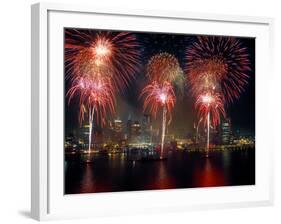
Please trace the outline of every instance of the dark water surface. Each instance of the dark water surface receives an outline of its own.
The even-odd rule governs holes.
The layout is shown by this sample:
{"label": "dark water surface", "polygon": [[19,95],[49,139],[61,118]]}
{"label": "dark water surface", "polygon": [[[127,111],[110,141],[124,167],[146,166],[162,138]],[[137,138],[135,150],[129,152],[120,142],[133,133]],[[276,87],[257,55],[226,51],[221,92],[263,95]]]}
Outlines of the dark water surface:
{"label": "dark water surface", "polygon": [[220,186],[249,185],[255,184],[255,149],[247,149],[249,150],[223,151],[213,152],[209,158],[204,158],[203,153],[195,152],[183,152],[177,151],[169,153],[167,161],[133,161],[127,160],[125,154],[114,154],[110,155],[104,154],[96,154],[91,157],[92,163],[85,163],[87,155],[79,156],[78,155],[66,156],[65,163],[65,194],[71,194],[84,193],[105,192],[128,191],[162,189],[185,188]]}

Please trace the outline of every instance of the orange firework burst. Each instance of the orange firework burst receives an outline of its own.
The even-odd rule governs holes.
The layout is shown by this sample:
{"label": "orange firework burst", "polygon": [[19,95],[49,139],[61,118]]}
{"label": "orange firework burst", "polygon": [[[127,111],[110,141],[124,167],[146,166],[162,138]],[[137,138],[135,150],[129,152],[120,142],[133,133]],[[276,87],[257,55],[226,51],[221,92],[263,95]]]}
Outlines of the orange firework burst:
{"label": "orange firework burst", "polygon": [[147,85],[143,90],[140,96],[140,97],[144,97],[144,104],[143,108],[145,112],[147,110],[154,116],[152,117],[156,117],[159,107],[161,108],[165,107],[167,110],[168,114],[171,114],[171,112],[175,105],[176,99],[172,84],[171,83],[167,81],[163,82],[163,84],[160,84],[155,81],[151,84]]}
{"label": "orange firework burst", "polygon": [[150,80],[158,82],[158,83],[162,83],[166,81],[170,82],[174,82],[177,78],[183,74],[182,69],[181,69],[178,61],[173,55],[166,53],[161,53],[152,57],[148,63],[147,68],[147,76],[148,76]]}
{"label": "orange firework burst", "polygon": [[222,79],[226,76],[227,72],[227,64],[225,64],[222,60],[215,58],[211,59],[198,59],[196,62],[195,60],[193,64],[189,69],[189,77],[190,89],[192,93],[196,95],[210,89],[215,90],[215,89],[219,91],[221,90],[221,88],[219,84]]}
{"label": "orange firework burst", "polygon": [[121,91],[128,86],[130,82],[134,77],[139,68],[140,60],[140,54],[139,47],[135,35],[127,32],[107,32],[103,31],[99,32],[94,32],[90,30],[79,30],[74,29],[70,30],[66,30],[65,47],[66,71],[67,75],[72,79],[74,79],[87,76],[94,79],[99,77],[111,79],[115,88]]}

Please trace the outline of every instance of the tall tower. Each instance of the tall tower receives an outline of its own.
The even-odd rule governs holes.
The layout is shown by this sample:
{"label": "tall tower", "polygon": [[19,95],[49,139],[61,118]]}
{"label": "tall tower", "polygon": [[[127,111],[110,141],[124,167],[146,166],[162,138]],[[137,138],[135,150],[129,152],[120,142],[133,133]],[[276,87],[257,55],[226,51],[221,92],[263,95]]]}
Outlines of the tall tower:
{"label": "tall tower", "polygon": [[114,128],[113,126],[114,132],[114,138],[115,142],[119,142],[122,138],[123,128],[123,124],[122,120],[118,119],[115,119],[114,122]]}
{"label": "tall tower", "polygon": [[230,119],[226,118],[228,119],[223,120],[221,123],[221,143],[224,144],[230,144],[231,142],[231,137],[232,133],[231,128],[231,123]]}
{"label": "tall tower", "polygon": [[142,124],[142,138],[143,142],[147,143],[151,143],[152,139],[152,128],[151,115],[149,114],[145,114],[143,115]]}
{"label": "tall tower", "polygon": [[131,139],[132,133],[131,131],[132,121],[131,114],[129,114],[126,126],[126,131],[127,139],[130,143]]}
{"label": "tall tower", "polygon": [[131,126],[131,142],[136,143],[140,142],[141,140],[141,126],[139,121],[134,121]]}

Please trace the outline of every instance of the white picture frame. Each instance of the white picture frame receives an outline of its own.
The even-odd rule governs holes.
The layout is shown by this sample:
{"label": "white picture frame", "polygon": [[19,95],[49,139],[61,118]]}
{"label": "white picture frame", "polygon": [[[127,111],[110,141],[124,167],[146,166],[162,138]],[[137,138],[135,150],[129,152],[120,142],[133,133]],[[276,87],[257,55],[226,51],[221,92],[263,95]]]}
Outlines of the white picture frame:
{"label": "white picture frame", "polygon": [[[106,216],[125,214],[179,211],[185,211],[189,209],[198,209],[271,205],[273,201],[273,146],[270,140],[270,133],[265,130],[270,130],[271,119],[268,98],[270,94],[270,80],[273,75],[271,62],[273,45],[273,19],[269,18],[206,14],[199,13],[117,9],[98,9],[93,6],[85,6],[42,3],[32,5],[32,130],[31,203],[31,214],[34,219],[41,220]],[[58,125],[63,119],[62,107],[63,89],[62,83],[63,77],[62,66],[63,51],[62,47],[63,41],[62,31],[65,26],[70,27],[97,28],[142,31],[164,31],[174,33],[211,34],[255,37],[257,41],[256,46],[256,178],[256,185],[252,186],[230,187],[219,187],[199,189],[187,189],[152,191],[107,193],[75,195],[62,195],[63,177],[63,147],[62,143],[63,129]]]}

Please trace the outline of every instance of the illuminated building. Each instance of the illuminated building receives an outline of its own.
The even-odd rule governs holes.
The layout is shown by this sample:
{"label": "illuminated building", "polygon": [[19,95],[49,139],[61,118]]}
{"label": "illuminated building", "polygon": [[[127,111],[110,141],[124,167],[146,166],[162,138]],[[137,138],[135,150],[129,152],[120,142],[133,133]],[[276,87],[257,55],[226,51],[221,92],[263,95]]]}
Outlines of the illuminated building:
{"label": "illuminated building", "polygon": [[190,145],[194,144],[194,140],[193,142],[192,138],[176,138],[175,141],[177,145],[178,150],[179,149],[183,149],[186,148]]}
{"label": "illuminated building", "polygon": [[222,121],[221,126],[221,143],[224,144],[230,144],[231,142],[231,124],[230,119],[224,119],[226,120]]}
{"label": "illuminated building", "polygon": [[89,124],[85,122],[84,122],[81,127],[77,130],[77,136],[80,143],[82,147],[83,148],[87,148],[89,143],[88,144],[89,140]]}
{"label": "illuminated building", "polygon": [[123,124],[122,120],[118,119],[117,119],[115,120],[114,121],[114,131],[119,133],[122,132],[123,128]]}
{"label": "illuminated building", "polygon": [[78,146],[78,143],[76,139],[73,134],[66,135],[64,144],[65,152],[69,152],[69,151],[71,152],[76,150]]}
{"label": "illuminated building", "polygon": [[140,121],[134,121],[131,125],[131,129],[130,127],[131,131],[130,129],[131,135],[130,142],[140,142],[141,140],[141,126],[139,122]]}
{"label": "illuminated building", "polygon": [[131,131],[132,119],[131,121],[131,116],[130,114],[127,121],[126,130],[126,137],[129,142],[131,139],[131,135],[132,135]]}
{"label": "illuminated building", "polygon": [[123,138],[123,124],[122,120],[118,119],[115,119],[113,125],[113,135],[114,135],[113,137],[115,142],[118,142],[122,140]]}
{"label": "illuminated building", "polygon": [[152,139],[152,128],[151,115],[148,114],[144,114],[142,122],[142,139],[144,143],[151,143]]}

